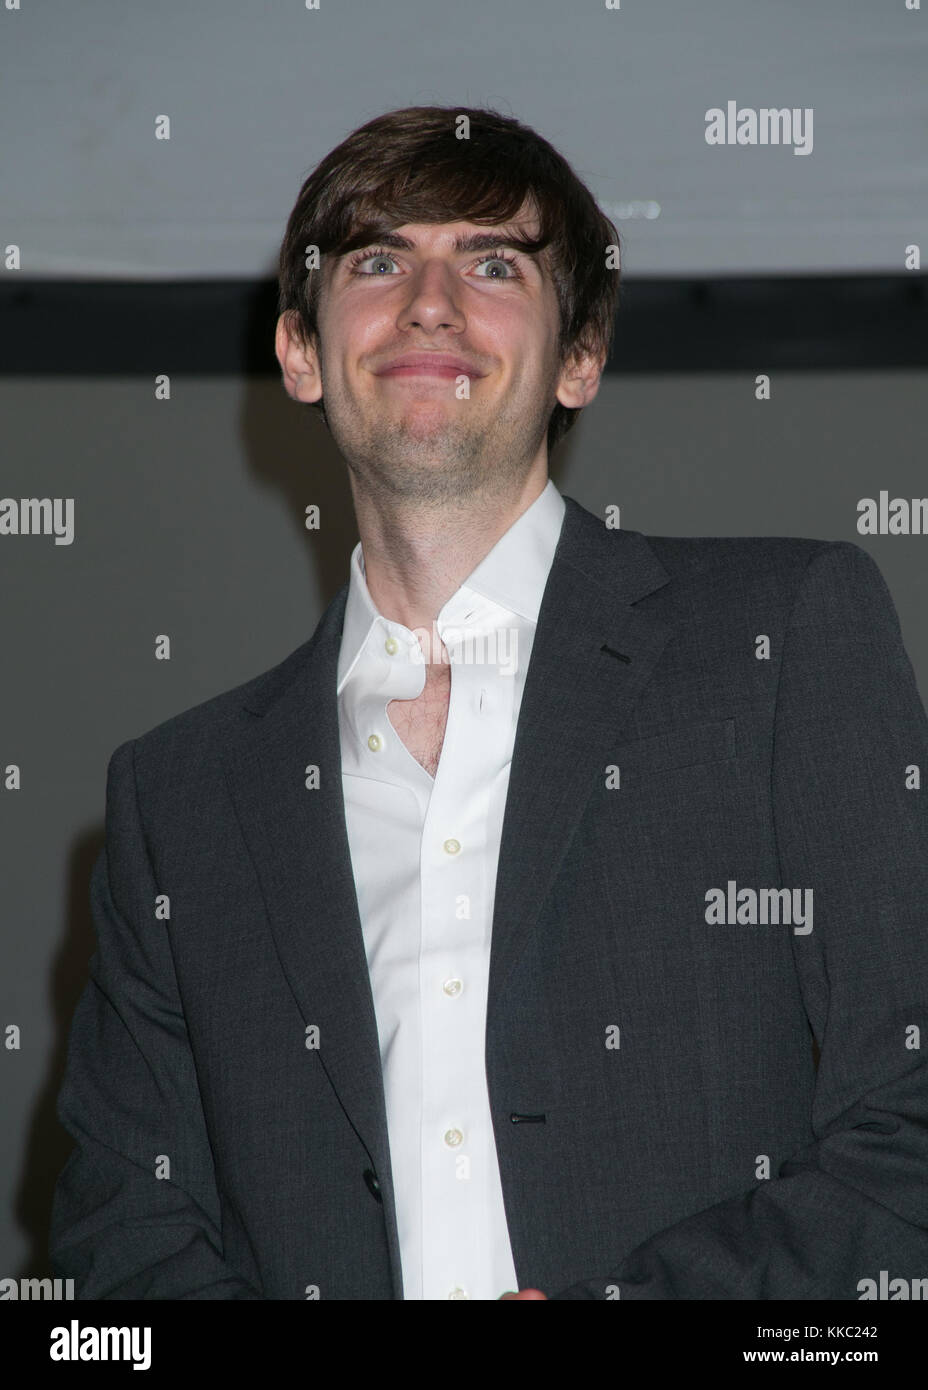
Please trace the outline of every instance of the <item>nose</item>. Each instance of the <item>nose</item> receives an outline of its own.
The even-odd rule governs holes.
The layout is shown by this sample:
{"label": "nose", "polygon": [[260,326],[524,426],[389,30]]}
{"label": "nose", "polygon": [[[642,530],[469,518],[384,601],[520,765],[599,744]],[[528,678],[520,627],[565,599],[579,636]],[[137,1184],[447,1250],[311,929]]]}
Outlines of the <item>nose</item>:
{"label": "nose", "polygon": [[459,290],[457,278],[452,270],[440,260],[432,259],[425,262],[410,276],[407,298],[397,318],[397,326],[401,329],[417,327],[430,332],[440,328],[463,330],[466,321],[458,297]]}

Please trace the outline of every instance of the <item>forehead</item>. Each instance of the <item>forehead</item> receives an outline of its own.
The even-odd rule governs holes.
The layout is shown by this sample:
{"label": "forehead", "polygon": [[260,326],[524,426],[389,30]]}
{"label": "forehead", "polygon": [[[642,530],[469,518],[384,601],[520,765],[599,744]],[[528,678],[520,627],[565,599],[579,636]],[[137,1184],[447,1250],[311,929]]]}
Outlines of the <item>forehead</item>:
{"label": "forehead", "polygon": [[[404,236],[417,245],[439,246],[443,249],[457,249],[457,244],[477,233],[498,236],[502,234],[527,236],[533,238],[539,234],[540,222],[536,205],[531,198],[526,198],[515,215],[497,223],[475,222],[463,218],[441,223],[432,222],[399,224],[387,218],[375,218],[365,226],[376,228],[375,234],[388,233],[397,236]],[[355,230],[363,236],[367,233],[359,225]]]}
{"label": "forehead", "polygon": [[387,230],[408,234],[418,240],[451,245],[457,240],[474,232],[482,232],[494,234],[512,234],[531,237],[538,236],[539,220],[536,213],[528,207],[524,207],[513,216],[497,222],[475,221],[460,219],[438,222],[432,221],[419,223],[411,222],[400,225],[384,219],[381,225]]}

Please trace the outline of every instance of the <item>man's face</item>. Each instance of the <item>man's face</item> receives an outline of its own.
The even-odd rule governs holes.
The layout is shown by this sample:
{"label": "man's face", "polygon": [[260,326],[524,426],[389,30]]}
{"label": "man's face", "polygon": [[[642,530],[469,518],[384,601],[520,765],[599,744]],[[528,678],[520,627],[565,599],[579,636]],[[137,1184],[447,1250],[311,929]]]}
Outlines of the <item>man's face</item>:
{"label": "man's face", "polygon": [[525,254],[506,240],[516,230],[537,231],[530,217],[501,227],[463,221],[444,224],[407,224],[359,250],[326,260],[318,316],[319,346],[303,348],[289,337],[282,319],[278,326],[277,351],[289,394],[308,403],[324,396],[327,425],[357,481],[372,492],[441,503],[482,493],[507,492],[539,462],[546,463],[546,428],[557,398],[570,407],[588,403],[598,386],[598,370],[560,372],[557,359],[559,319],[556,292],[542,257]]}

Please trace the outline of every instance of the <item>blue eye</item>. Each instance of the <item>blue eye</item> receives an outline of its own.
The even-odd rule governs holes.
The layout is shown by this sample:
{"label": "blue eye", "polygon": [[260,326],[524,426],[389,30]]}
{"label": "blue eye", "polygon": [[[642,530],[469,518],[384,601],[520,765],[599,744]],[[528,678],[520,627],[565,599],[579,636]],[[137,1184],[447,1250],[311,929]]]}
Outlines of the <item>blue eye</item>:
{"label": "blue eye", "polygon": [[478,277],[481,278],[500,278],[505,279],[520,278],[520,273],[518,264],[514,257],[500,253],[493,253],[481,258],[476,264],[481,265],[494,261],[503,263],[509,266],[513,273],[502,277]]}
{"label": "blue eye", "polygon": [[[353,257],[349,264],[349,268],[353,270],[365,262],[371,260],[390,260],[395,262],[392,256],[389,252],[381,250],[362,252]],[[371,272],[361,272],[367,274]]]}
{"label": "blue eye", "polygon": [[[359,251],[349,260],[349,271],[372,278],[392,278],[375,271],[364,271],[359,268],[369,261],[388,261],[396,265],[397,263],[392,253],[382,248],[377,248]],[[524,278],[517,259],[502,252],[494,252],[480,258],[475,264],[479,266],[495,262],[507,265],[511,271],[504,276],[480,276],[476,278],[509,280]]]}

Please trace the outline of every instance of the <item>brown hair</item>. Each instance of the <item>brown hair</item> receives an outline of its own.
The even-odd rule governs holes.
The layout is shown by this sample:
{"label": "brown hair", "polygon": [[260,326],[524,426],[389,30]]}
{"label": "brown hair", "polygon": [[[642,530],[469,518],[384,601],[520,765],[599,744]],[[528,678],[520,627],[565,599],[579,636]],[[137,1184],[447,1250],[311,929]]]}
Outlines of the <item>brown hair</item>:
{"label": "brown hair", "polygon": [[[495,226],[514,219],[526,203],[539,216],[538,238],[515,238],[526,254],[544,253],[560,306],[558,353],[562,366],[573,349],[608,355],[612,339],[620,271],[606,268],[606,247],[619,245],[618,232],[564,158],[530,127],[490,109],[424,106],[386,112],[358,128],[323,159],[303,184],[288,221],[280,252],[278,313],[287,314],[300,342],[317,342],[321,274],[306,267],[307,247],[338,256],[373,243],[381,233],[409,223],[471,222]],[[548,422],[548,450],[571,428],[579,411],[557,403]],[[457,138],[456,127],[462,117],[469,119],[469,138]]]}

